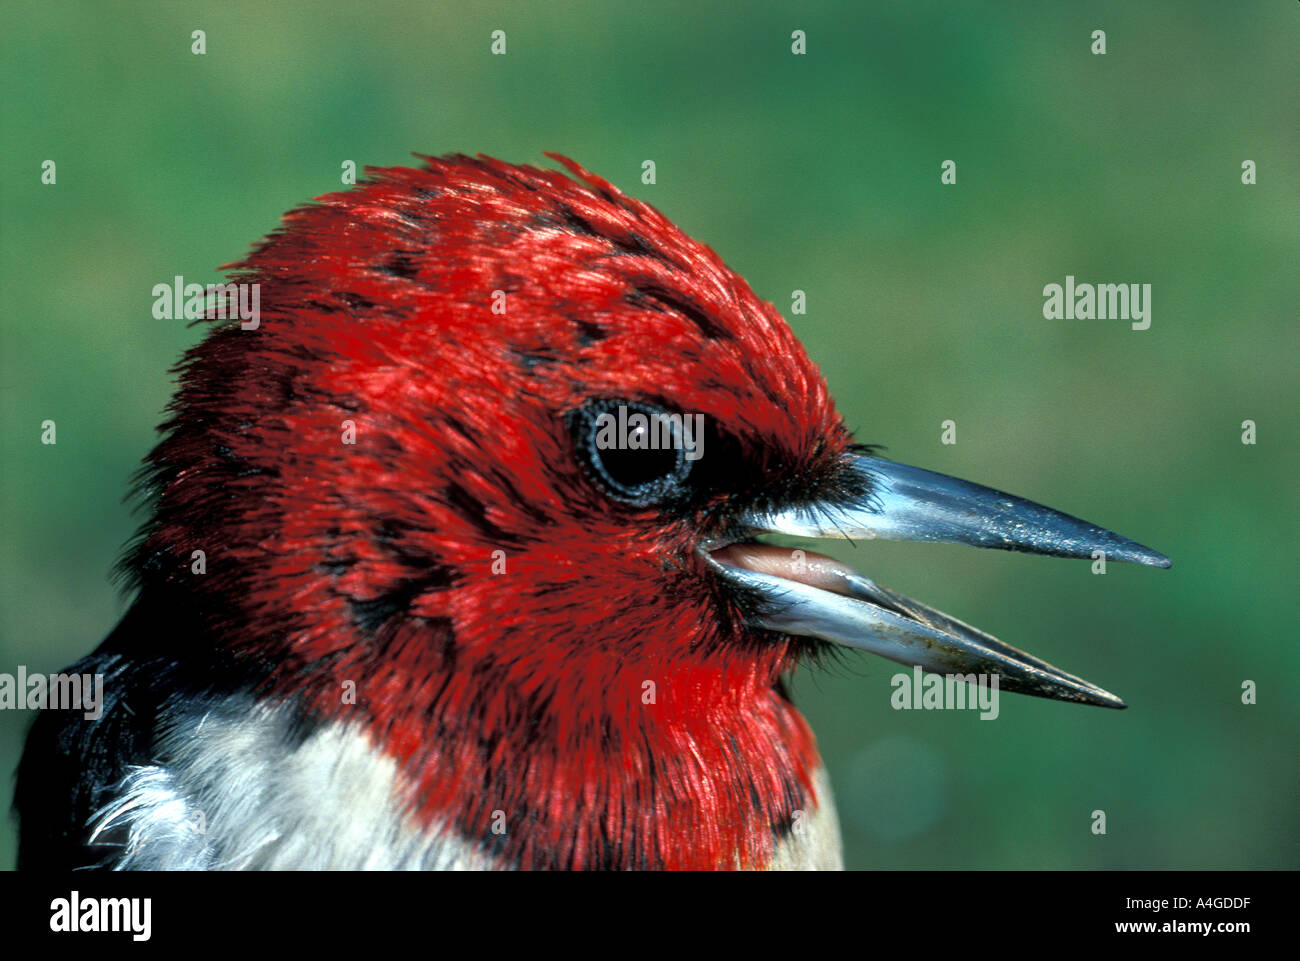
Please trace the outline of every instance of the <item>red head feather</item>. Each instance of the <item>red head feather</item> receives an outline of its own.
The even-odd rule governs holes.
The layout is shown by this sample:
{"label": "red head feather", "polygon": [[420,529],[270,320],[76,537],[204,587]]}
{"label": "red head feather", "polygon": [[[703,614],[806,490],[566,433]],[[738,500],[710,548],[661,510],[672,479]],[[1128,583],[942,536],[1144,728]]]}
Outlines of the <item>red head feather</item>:
{"label": "red head feather", "polygon": [[[703,867],[763,864],[796,811],[811,803],[815,749],[807,726],[776,688],[794,658],[790,638],[746,630],[693,549],[701,539],[724,529],[739,508],[811,490],[830,472],[849,442],[820,376],[783,320],[708,248],[688,238],[660,214],[562,157],[572,174],[455,155],[417,168],[373,169],[369,181],[300,209],[236,268],[235,281],[261,284],[259,329],[221,326],[188,354],[167,435],[152,456],[146,487],[156,506],[132,564],[142,590],[178,585],[231,650],[267,666],[266,694],[295,696],[317,715],[359,722],[407,772],[411,813],[427,825],[449,826],[518,867]],[[669,509],[639,508],[610,499],[582,467],[566,417],[593,398],[628,400],[704,416],[708,433],[694,497]],[[206,575],[188,572],[193,549],[208,553]],[[504,812],[506,834],[492,834],[493,811]],[[342,443],[346,420],[355,424],[355,444]],[[356,683],[355,705],[343,696],[347,680]]]}

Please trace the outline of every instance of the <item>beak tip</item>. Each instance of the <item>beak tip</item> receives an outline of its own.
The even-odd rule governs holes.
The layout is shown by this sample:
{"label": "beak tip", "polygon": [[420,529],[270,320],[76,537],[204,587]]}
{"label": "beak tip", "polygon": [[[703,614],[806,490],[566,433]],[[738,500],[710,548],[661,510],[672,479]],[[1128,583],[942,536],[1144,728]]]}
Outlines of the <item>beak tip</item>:
{"label": "beak tip", "polygon": [[1166,555],[1140,544],[1131,541],[1119,555],[1117,559],[1125,561],[1135,562],[1144,566],[1150,566],[1162,569],[1169,569],[1172,565],[1171,559]]}
{"label": "beak tip", "polygon": [[1124,700],[1108,691],[1087,682],[1078,681],[1070,678],[1078,683],[1071,684],[1068,692],[1056,692],[1045,695],[1054,699],[1072,701],[1090,706],[1100,707],[1117,710],[1127,709],[1128,705]]}
{"label": "beak tip", "polygon": [[1112,693],[1095,685],[1089,685],[1092,689],[1094,696],[1090,701],[1090,703],[1100,706],[1117,710],[1122,710],[1127,709],[1128,705],[1123,699]]}
{"label": "beak tip", "polygon": [[1065,699],[1073,700],[1086,705],[1118,710],[1124,710],[1128,708],[1128,704],[1122,699],[1108,691],[1089,685],[1091,690],[1086,691],[1082,697],[1076,695]]}

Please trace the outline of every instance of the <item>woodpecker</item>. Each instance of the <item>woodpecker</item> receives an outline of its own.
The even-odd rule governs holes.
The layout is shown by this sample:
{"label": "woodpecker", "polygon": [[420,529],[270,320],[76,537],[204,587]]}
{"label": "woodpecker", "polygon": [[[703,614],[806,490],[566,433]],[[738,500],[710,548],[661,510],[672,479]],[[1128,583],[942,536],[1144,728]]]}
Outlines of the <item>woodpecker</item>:
{"label": "woodpecker", "polygon": [[843,646],[934,672],[998,676],[1001,690],[1116,708],[1119,698],[818,554],[765,544],[762,535],[931,541],[1168,567],[1167,557],[1099,527],[1020,498],[887,459],[853,438],[821,375],[774,306],[656,210],[558,154],[563,171],[454,154],[411,167],[369,168],[364,182],[300,208],[228,273],[233,283],[260,285],[260,323],[217,321],[177,367],[178,390],[136,487],[147,521],[120,563],[133,603],[106,641],[69,671],[104,676],[102,717],[44,709],[26,740],[16,793],[21,867],[153,869],[840,869],[843,857],[831,789],[811,731],[786,692],[795,666]]}

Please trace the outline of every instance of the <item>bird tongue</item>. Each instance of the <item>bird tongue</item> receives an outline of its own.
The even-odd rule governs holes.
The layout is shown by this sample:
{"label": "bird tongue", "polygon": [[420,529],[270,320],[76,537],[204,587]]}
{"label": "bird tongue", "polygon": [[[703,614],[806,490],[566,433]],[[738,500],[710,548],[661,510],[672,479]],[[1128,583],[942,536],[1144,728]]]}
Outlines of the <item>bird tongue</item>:
{"label": "bird tongue", "polygon": [[801,549],[794,549],[753,542],[732,544],[710,552],[710,556],[719,563],[797,582],[845,596],[855,596],[851,582],[862,577],[854,569],[822,554]]}
{"label": "bird tongue", "polygon": [[754,542],[740,542],[710,552],[710,558],[719,563],[803,584],[848,598],[865,601],[909,619],[947,631],[954,622],[946,615],[877,584],[853,568],[823,554],[802,549],[794,549]]}

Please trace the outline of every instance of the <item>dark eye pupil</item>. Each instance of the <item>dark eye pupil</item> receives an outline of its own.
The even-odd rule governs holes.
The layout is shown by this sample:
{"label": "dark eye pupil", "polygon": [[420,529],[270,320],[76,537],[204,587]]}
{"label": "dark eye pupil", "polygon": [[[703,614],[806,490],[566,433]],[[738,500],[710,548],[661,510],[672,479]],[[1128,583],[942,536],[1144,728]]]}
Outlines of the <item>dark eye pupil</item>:
{"label": "dark eye pupil", "polygon": [[580,456],[588,472],[609,497],[622,502],[642,507],[654,504],[679,491],[691,468],[693,458],[688,456],[687,446],[688,436],[684,430],[684,416],[645,403],[602,399],[592,401],[570,415]]}
{"label": "dark eye pupil", "polygon": [[674,450],[628,449],[613,448],[598,451],[605,472],[615,481],[626,488],[638,488],[673,474],[677,470],[678,452]]}

